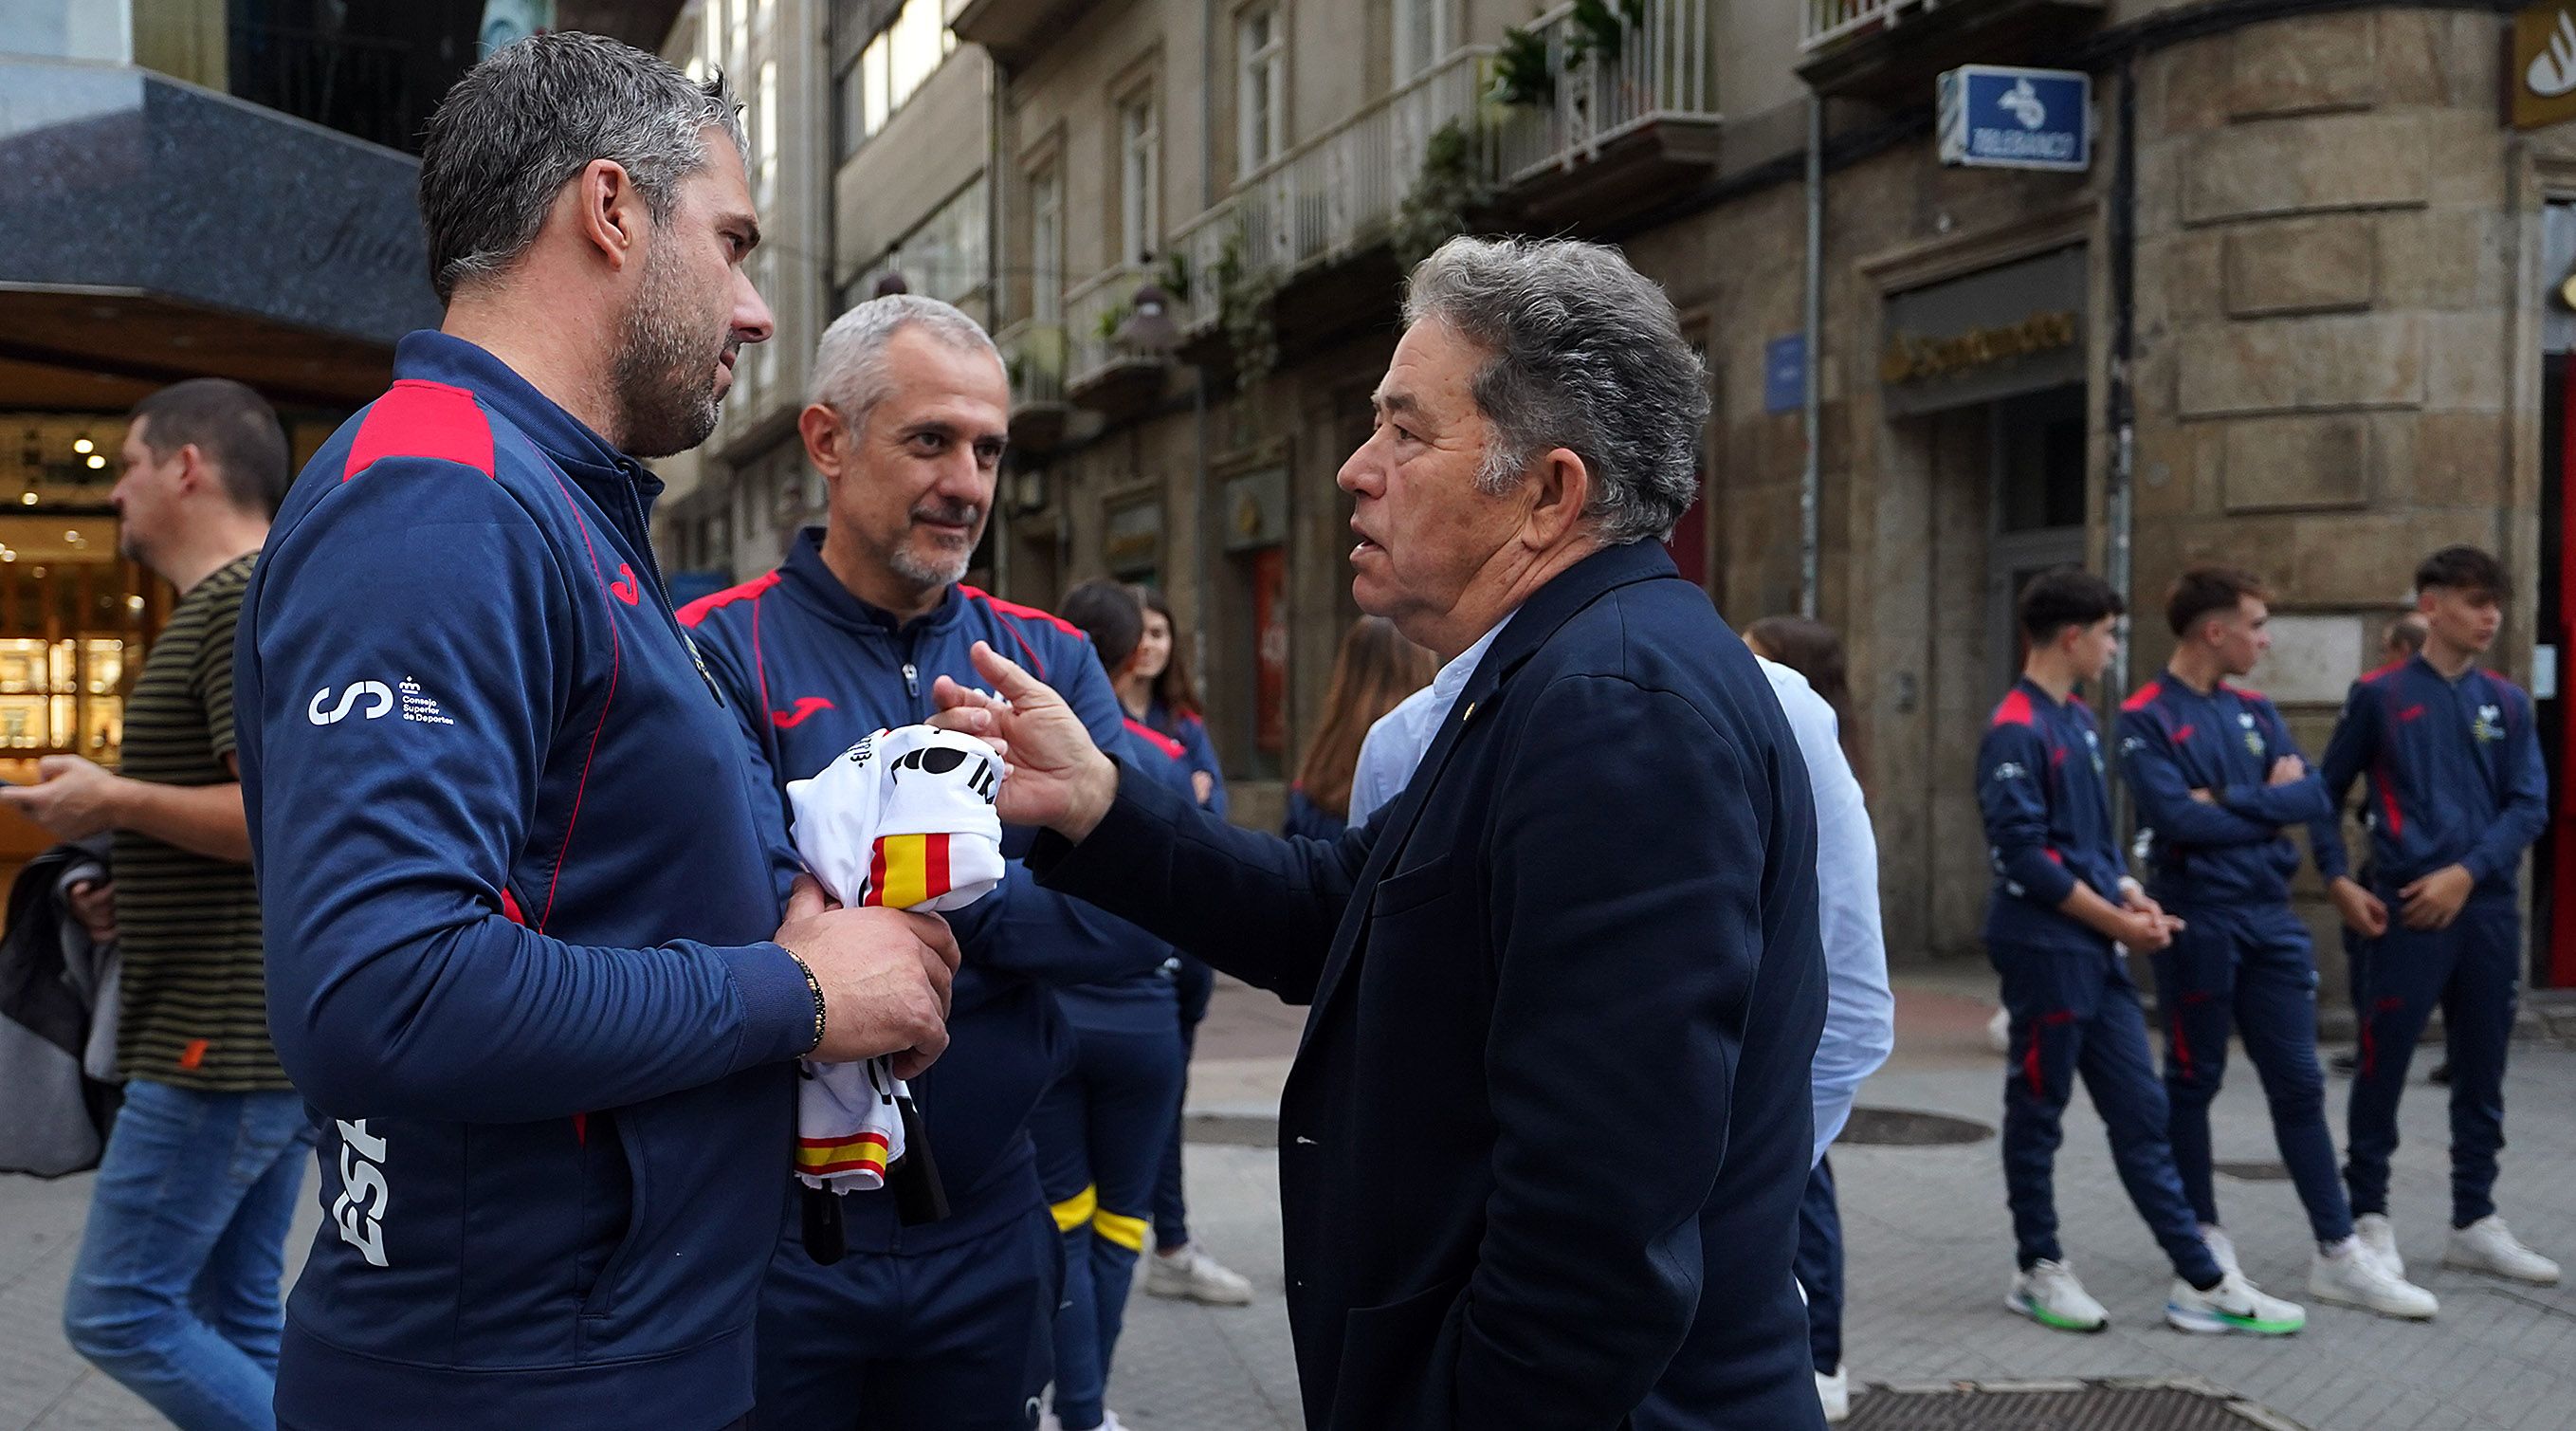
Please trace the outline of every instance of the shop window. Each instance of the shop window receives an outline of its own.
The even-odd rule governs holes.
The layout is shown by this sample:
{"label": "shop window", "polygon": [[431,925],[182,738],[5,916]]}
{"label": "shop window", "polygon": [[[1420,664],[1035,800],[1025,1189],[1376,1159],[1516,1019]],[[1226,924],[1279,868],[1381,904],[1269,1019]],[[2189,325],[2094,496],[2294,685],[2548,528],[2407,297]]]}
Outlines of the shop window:
{"label": "shop window", "polygon": [[2086,390],[2078,385],[2000,400],[1993,405],[1999,532],[2010,534],[2083,526],[2087,520]]}

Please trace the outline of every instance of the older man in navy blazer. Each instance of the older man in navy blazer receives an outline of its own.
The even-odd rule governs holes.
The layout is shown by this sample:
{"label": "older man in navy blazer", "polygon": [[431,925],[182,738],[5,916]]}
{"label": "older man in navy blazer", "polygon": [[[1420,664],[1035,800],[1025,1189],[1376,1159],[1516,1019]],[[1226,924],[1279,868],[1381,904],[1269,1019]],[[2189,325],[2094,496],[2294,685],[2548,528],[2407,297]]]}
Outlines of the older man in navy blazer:
{"label": "older man in navy blazer", "polygon": [[1665,296],[1610,250],[1579,243],[1453,240],[1414,272],[1395,358],[1374,396],[1376,430],[1338,476],[1355,499],[1357,603],[1472,672],[1401,798],[1339,841],[1286,840],[1233,828],[1143,779],[1126,779],[1049,689],[986,648],[975,657],[1002,700],[941,683],[942,722],[992,738],[1014,766],[999,796],[1005,820],[1047,827],[1030,862],[1045,882],[1116,912],[1311,1011],[1279,1120],[1288,1300],[1308,1423],[1319,1431],[1821,1427],[1790,1256],[1810,1158],[1809,1068],[1824,1010],[1811,794],[1793,737],[1755,660],[1658,543],[1695,496],[1694,440],[1707,408],[1704,374]]}

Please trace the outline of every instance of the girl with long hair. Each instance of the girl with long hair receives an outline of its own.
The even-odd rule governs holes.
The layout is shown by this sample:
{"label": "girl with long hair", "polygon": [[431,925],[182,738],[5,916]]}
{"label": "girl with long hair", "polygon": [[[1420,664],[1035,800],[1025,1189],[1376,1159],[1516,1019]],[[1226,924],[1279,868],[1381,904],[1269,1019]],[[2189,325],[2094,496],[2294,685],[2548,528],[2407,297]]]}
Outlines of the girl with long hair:
{"label": "girl with long hair", "polygon": [[1289,794],[1284,833],[1333,839],[1346,827],[1352,803],[1353,783],[1363,742],[1376,723],[1431,680],[1437,664],[1433,654],[1403,637],[1385,617],[1363,616],[1348,628],[1339,646],[1321,722],[1302,759]]}

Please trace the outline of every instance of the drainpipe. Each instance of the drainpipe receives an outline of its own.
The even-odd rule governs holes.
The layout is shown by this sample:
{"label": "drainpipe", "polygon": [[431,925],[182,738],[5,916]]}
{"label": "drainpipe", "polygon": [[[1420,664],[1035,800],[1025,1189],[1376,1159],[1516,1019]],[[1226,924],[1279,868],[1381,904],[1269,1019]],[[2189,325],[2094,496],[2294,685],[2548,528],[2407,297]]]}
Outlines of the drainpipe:
{"label": "drainpipe", "polygon": [[[2136,167],[2135,122],[2135,62],[2132,54],[2124,54],[2119,64],[2118,136],[2108,218],[2110,299],[2112,325],[2108,370],[2107,421],[2112,442],[2105,495],[2108,542],[2106,578],[2125,606],[2134,610],[2131,594],[2136,409],[2133,378]],[[2117,649],[2106,687],[2113,701],[2124,697],[2130,686],[2130,643],[2123,639]],[[2113,829],[2123,828],[2126,800],[2125,781],[2111,781]]]}
{"label": "drainpipe", "polygon": [[1823,276],[1823,226],[1825,201],[1823,152],[1825,127],[1823,98],[1811,91],[1808,106],[1808,136],[1806,159],[1806,222],[1802,421],[1805,452],[1800,494],[1800,615],[1812,620],[1818,615],[1820,575],[1821,402],[1820,361]]}
{"label": "drainpipe", "polygon": [[[1196,614],[1191,626],[1192,666],[1203,689],[1211,674],[1209,645],[1213,616],[1213,583],[1210,551],[1210,452],[1207,368],[1203,365],[1192,366],[1194,447],[1193,600]],[[1218,0],[1201,0],[1202,25],[1200,103],[1200,213],[1215,204],[1214,74],[1218,45],[1216,30],[1219,17]],[[1212,281],[1209,275],[1195,272],[1189,275],[1193,285]]]}
{"label": "drainpipe", "polygon": [[[987,190],[986,255],[984,281],[988,317],[996,331],[1002,326],[1006,300],[1001,284],[1007,186],[1004,182],[1005,125],[1008,72],[1000,60],[987,53],[988,137],[984,182]],[[1007,597],[1019,596],[1010,583],[1012,509],[1016,499],[1014,492],[998,490],[989,522],[993,535],[993,581],[995,589]],[[1058,593],[1040,593],[1037,600],[1050,603]]]}

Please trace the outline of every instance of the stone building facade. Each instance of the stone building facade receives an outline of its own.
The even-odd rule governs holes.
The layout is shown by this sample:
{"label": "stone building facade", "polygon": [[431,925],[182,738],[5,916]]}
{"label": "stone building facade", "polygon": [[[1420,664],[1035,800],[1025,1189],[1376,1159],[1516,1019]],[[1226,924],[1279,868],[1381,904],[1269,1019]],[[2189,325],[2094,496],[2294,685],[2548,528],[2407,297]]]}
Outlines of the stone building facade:
{"label": "stone building facade", "polygon": [[[2020,580],[2062,560],[2094,564],[2133,592],[2132,685],[2163,661],[2162,589],[2186,562],[2222,558],[2259,569],[2276,587],[2276,652],[2254,681],[2282,703],[2313,754],[2425,551],[2458,540],[2499,549],[2519,579],[2497,665],[2541,694],[2543,738],[2557,760],[2562,389],[2576,320],[2558,291],[2576,257],[2576,126],[2516,128],[2508,115],[2528,71],[2515,4],[2105,0],[1643,0],[1600,14],[1525,0],[965,0],[949,23],[992,61],[987,147],[993,316],[1013,373],[1015,449],[987,559],[1010,596],[1043,603],[1080,577],[1112,571],[1161,585],[1202,647],[1217,742],[1258,812],[1313,727],[1349,603],[1340,461],[1367,433],[1366,397],[1391,352],[1401,265],[1449,229],[1570,233],[1617,243],[1674,297],[1712,372],[1704,502],[1673,536],[1675,554],[1735,623],[1812,604],[1847,637],[1894,957],[1973,955],[1987,878],[1968,761],[2017,655],[2007,610]],[[2067,174],[1945,167],[1935,153],[1934,76],[1963,62],[2047,66],[2091,76],[2092,164]],[[1811,197],[1822,213],[1814,552],[1801,540],[1808,460],[1801,361]],[[2554,839],[2535,863],[2534,976],[2576,983],[2557,952]],[[1805,179],[1812,102],[1824,137],[1820,194]],[[1173,331],[1133,321],[1161,296]]]}

